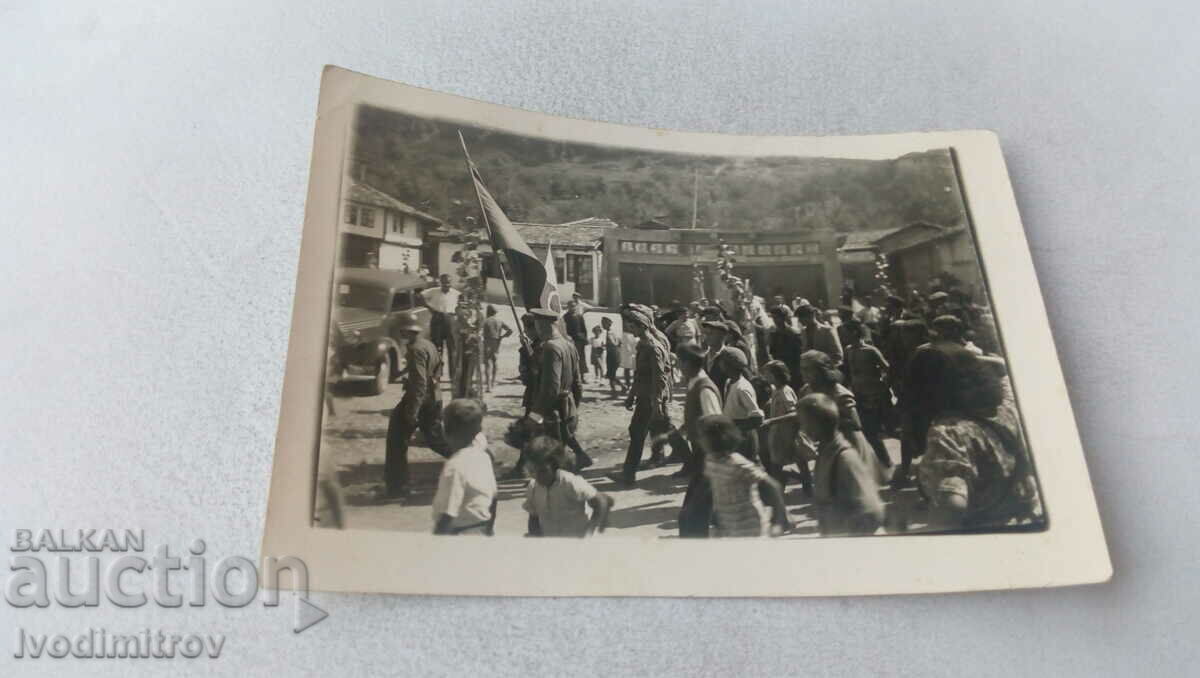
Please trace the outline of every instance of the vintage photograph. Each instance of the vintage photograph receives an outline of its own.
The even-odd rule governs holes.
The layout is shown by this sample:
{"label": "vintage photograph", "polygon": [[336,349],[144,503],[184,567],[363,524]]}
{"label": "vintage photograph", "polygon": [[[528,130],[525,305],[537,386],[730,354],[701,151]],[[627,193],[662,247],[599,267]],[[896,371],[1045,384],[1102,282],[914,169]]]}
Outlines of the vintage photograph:
{"label": "vintage photograph", "polygon": [[340,193],[336,263],[319,456],[331,491],[318,495],[317,524],[454,535],[693,538],[858,536],[1044,528],[1048,517],[1036,478],[1037,453],[1025,440],[952,147],[876,160],[817,157],[730,157],[659,152],[543,139],[363,105],[357,110]]}
{"label": "vintage photograph", "polygon": [[[314,585],[333,590],[546,595],[818,595],[1047,586],[1106,579],[1111,571],[1070,407],[997,139],[986,131],[834,138],[748,137],[657,131],[510,110],[328,68],[321,97],[264,552],[298,551],[318,564]],[[750,567],[751,577],[713,578],[724,563]],[[467,562],[491,562],[487,578],[469,575]]]}

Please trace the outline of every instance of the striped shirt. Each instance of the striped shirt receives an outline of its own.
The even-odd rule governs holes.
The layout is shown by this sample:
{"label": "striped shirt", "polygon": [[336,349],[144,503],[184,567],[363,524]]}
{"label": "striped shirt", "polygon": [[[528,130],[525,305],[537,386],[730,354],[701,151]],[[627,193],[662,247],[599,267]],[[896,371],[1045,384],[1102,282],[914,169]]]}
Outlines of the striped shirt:
{"label": "striped shirt", "polygon": [[705,459],[704,474],[712,484],[713,502],[719,527],[718,534],[723,537],[759,537],[767,534],[768,515],[757,488],[759,482],[768,478],[765,470],[739,453],[735,452],[720,458],[710,455]]}

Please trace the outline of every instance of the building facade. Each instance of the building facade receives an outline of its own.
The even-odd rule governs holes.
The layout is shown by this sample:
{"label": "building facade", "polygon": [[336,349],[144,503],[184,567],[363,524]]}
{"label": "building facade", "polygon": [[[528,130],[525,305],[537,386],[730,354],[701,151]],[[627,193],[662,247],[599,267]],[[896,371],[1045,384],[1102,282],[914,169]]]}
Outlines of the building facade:
{"label": "building facade", "polygon": [[[766,297],[781,294],[787,297],[801,296],[826,307],[840,298],[843,278],[838,256],[837,234],[832,231],[760,232],[752,231],[719,231],[707,229],[615,229],[605,234],[603,248],[604,254],[605,302],[610,306],[633,302],[663,306],[675,301],[686,301],[700,297],[728,299],[731,293],[720,280],[716,269],[719,243],[724,242],[736,249],[733,273],[748,280],[754,293]],[[697,264],[701,279],[696,281]]]}
{"label": "building facade", "polygon": [[[553,253],[554,265],[560,295],[566,300],[577,292],[591,304],[605,304],[603,278],[604,253],[602,244],[607,233],[617,228],[616,223],[606,219],[591,218],[562,224],[513,223],[515,227],[537,258],[545,262],[548,251]],[[458,265],[453,262],[454,255],[463,249],[465,232],[449,226],[429,233],[429,242],[436,254],[430,266],[432,274],[448,273],[454,277]],[[487,299],[493,302],[504,302],[506,298],[498,264],[486,235],[477,247],[482,263]],[[522,302],[514,291],[515,301]]]}
{"label": "building facade", "polygon": [[373,268],[416,273],[422,265],[428,265],[422,249],[428,233],[442,225],[440,220],[364,183],[346,179],[342,201],[339,228],[341,234],[339,250],[339,266]]}
{"label": "building facade", "polygon": [[944,273],[950,273],[960,281],[963,289],[977,299],[983,299],[985,291],[981,267],[970,231],[965,225],[946,227],[925,223],[915,223],[890,233],[876,240],[877,250],[888,258],[893,280],[900,288],[905,290],[915,288],[925,292],[931,279]]}

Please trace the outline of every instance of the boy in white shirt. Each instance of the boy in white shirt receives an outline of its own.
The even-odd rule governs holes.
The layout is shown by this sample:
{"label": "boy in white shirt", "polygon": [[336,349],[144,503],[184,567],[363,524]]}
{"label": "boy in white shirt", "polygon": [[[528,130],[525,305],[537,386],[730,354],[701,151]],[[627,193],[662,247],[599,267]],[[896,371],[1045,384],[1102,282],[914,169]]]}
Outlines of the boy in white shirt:
{"label": "boy in white shirt", "polygon": [[492,457],[487,448],[486,438],[482,435],[483,410],[476,399],[459,399],[449,402],[444,411],[445,440],[451,453],[442,470],[433,502],[434,535],[492,535],[495,518],[497,490]]}

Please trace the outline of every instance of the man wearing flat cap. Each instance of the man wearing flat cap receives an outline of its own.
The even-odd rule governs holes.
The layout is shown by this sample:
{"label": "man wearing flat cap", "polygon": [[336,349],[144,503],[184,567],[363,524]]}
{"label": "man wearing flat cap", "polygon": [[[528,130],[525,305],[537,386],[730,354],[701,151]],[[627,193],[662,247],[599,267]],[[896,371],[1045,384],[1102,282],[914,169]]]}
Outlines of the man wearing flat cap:
{"label": "man wearing flat cap", "polygon": [[398,320],[396,327],[397,333],[406,346],[406,366],[403,396],[391,412],[387,430],[384,472],[385,480],[384,498],[392,499],[404,497],[408,493],[409,476],[407,455],[409,443],[413,433],[419,428],[425,437],[426,443],[434,452],[444,456],[448,455],[440,419],[440,407],[437,397],[437,386],[442,364],[441,356],[433,343],[421,336],[421,327],[416,317],[406,312]]}
{"label": "man wearing flat cap", "polygon": [[[656,436],[667,433],[671,428],[667,407],[670,394],[671,365],[668,342],[654,328],[652,311],[644,306],[629,303],[622,311],[622,319],[629,331],[639,338],[636,350],[634,378],[625,407],[633,412],[629,427],[630,441],[619,482],[631,486],[636,482],[636,474],[640,465],[646,438],[651,434]],[[652,450],[651,466],[660,466],[665,462],[660,445]]]}
{"label": "man wearing flat cap", "polygon": [[531,402],[530,420],[543,425],[545,434],[560,440],[575,453],[577,460],[576,469],[581,470],[591,465],[593,461],[580,445],[575,435],[578,421],[577,408],[582,392],[581,359],[573,343],[562,335],[558,328],[558,314],[551,310],[538,308],[530,311],[534,319],[537,335],[542,339],[539,375],[535,393]]}
{"label": "man wearing flat cap", "polygon": [[721,356],[732,348],[728,343],[734,330],[730,326],[737,327],[733,323],[721,320],[707,320],[702,323],[702,333],[706,350],[704,366],[704,370],[714,382],[719,392],[723,393],[726,383],[731,376],[725,369],[725,361],[719,360]]}

